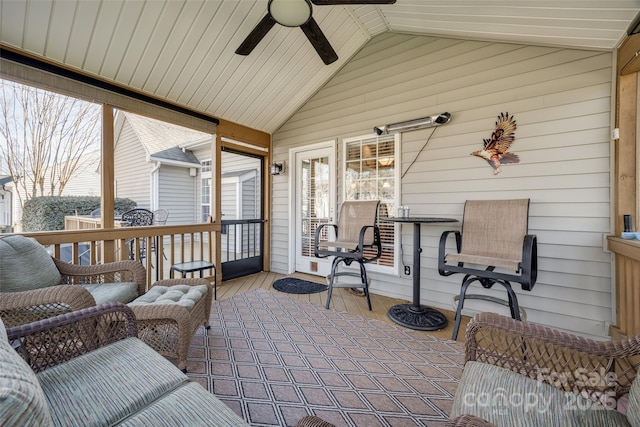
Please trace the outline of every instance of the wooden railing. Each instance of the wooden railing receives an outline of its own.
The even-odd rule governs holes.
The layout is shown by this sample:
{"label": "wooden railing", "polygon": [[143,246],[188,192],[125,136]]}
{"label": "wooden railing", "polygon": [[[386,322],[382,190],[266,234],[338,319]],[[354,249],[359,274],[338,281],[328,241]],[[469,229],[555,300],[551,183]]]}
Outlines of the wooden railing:
{"label": "wooden railing", "polygon": [[629,337],[640,333],[640,311],[638,308],[640,305],[640,241],[636,240],[626,240],[619,237],[610,236],[608,239],[608,247],[615,255],[616,293],[616,305],[617,309],[616,318],[616,325],[611,327],[610,333],[614,338]]}
{"label": "wooden railing", "polygon": [[[64,249],[71,247],[70,262],[78,264],[82,260],[90,264],[103,263],[119,260],[134,259],[141,261],[146,267],[148,284],[171,276],[170,268],[173,264],[197,260],[204,260],[216,262],[215,242],[219,239],[221,227],[219,224],[191,224],[185,225],[130,227],[103,229],[68,230],[43,232],[21,233],[26,236],[35,238],[43,246],[50,247],[52,256],[60,259]],[[213,275],[213,269],[203,272],[205,277]],[[218,277],[218,284],[222,277]]]}

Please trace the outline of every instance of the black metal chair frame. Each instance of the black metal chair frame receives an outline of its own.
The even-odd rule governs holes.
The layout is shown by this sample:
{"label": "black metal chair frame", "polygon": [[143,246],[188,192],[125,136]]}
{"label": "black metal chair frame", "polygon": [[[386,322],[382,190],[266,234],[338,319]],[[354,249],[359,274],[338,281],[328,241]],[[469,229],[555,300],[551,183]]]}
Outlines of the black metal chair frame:
{"label": "black metal chair frame", "polygon": [[[329,308],[333,289],[337,277],[344,276],[360,277],[361,285],[351,283],[346,285],[336,287],[362,288],[367,299],[368,309],[372,311],[370,296],[368,287],[369,285],[365,264],[372,262],[380,258],[382,253],[382,248],[379,228],[377,224],[378,218],[379,200],[376,205],[375,223],[372,225],[365,225],[360,228],[358,241],[353,243],[353,247],[335,247],[331,246],[331,242],[321,240],[324,227],[331,227],[334,231],[337,240],[340,240],[340,229],[338,224],[322,224],[316,230],[315,234],[314,255],[319,258],[334,257],[331,268],[331,273],[328,280],[328,291],[326,303],[326,309]],[[340,263],[350,266],[355,260],[359,265],[360,271],[359,276],[351,272],[336,272]],[[366,257],[364,252],[368,249],[375,249],[375,253],[373,257]],[[365,241],[368,231],[373,231],[373,240],[369,243]],[[348,203],[359,203],[357,202],[344,202],[341,209],[340,218],[344,214],[343,210]],[[321,244],[327,245],[326,249],[320,248]]]}
{"label": "black metal chair frame", "polygon": [[[512,319],[521,320],[520,309],[516,293],[511,286],[511,282],[520,283],[522,290],[531,291],[537,279],[537,235],[525,234],[522,245],[522,258],[518,265],[518,270],[513,273],[507,273],[495,271],[495,266],[490,265],[482,269],[478,264],[473,267],[465,266],[465,262],[458,262],[454,264],[446,264],[446,245],[449,234],[454,234],[457,253],[460,254],[462,246],[462,241],[464,234],[464,220],[463,218],[462,231],[450,230],[442,233],[439,243],[438,270],[440,275],[445,276],[460,273],[464,273],[459,296],[452,339],[456,341],[460,326],[463,306],[465,299],[475,299],[493,302],[509,307]],[[479,294],[467,294],[468,287],[475,282],[479,282],[483,288],[489,289],[496,283],[502,285],[507,292],[508,300],[503,300],[492,296]],[[527,206],[527,223],[528,221],[528,204]],[[499,221],[496,217],[492,220]]]}
{"label": "black metal chair frame", "polygon": [[[126,222],[128,227],[146,226],[153,225],[154,214],[151,210],[140,208],[135,208],[125,212],[121,216],[122,221]],[[146,256],[146,239],[141,239],[140,244],[140,254],[139,259],[142,261]],[[128,240],[129,246],[129,259],[135,259],[134,253],[135,243],[135,238],[133,238]]]}

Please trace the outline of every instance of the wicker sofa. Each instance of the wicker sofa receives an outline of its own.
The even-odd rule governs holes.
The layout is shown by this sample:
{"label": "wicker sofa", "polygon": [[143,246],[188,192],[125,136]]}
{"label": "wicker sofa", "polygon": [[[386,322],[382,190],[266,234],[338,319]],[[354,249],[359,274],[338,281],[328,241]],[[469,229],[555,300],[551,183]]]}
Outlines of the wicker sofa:
{"label": "wicker sofa", "polygon": [[168,426],[243,426],[248,425],[224,404],[200,385],[189,381],[187,376],[136,337],[136,324],[132,309],[120,303],[108,303],[5,330],[0,320],[0,425],[5,426]]}
{"label": "wicker sofa", "polygon": [[[554,426],[571,427],[640,426],[640,380],[638,380],[640,364],[640,335],[616,341],[595,341],[532,323],[526,323],[493,313],[480,313],[471,320],[467,328],[465,345],[466,360],[463,374],[457,389],[447,427],[547,427]],[[319,427],[336,427],[326,421],[313,417],[313,425]]]}
{"label": "wicker sofa", "polygon": [[479,313],[468,325],[466,336],[466,363],[454,400],[449,426],[574,426],[578,427],[625,426],[640,427],[640,383],[637,379],[640,366],[640,336],[616,341],[595,341],[532,323],[526,323],[493,313]]}

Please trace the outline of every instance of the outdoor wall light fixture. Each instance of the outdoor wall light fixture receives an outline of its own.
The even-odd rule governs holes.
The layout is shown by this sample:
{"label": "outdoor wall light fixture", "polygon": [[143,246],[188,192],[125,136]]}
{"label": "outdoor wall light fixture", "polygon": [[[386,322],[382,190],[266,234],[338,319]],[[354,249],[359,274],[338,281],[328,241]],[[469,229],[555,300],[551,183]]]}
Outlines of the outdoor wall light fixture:
{"label": "outdoor wall light fixture", "polygon": [[443,125],[449,122],[451,118],[451,113],[446,112],[439,114],[425,117],[387,125],[374,127],[373,130],[377,135],[390,134],[398,132],[409,131],[425,128]]}
{"label": "outdoor wall light fixture", "polygon": [[274,176],[284,174],[284,162],[275,162],[270,165],[270,174]]}

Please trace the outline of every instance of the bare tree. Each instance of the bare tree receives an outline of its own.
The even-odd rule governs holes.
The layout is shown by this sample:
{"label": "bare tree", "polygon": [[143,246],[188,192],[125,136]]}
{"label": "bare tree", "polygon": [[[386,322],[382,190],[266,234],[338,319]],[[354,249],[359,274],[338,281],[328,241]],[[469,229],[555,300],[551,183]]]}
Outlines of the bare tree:
{"label": "bare tree", "polygon": [[66,185],[81,165],[81,155],[100,146],[100,106],[74,98],[0,79],[0,159],[0,169],[5,168],[19,190],[18,194],[21,206],[31,197],[42,196],[61,195]]}

